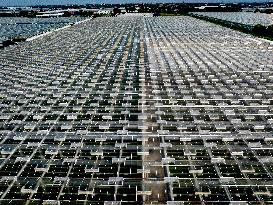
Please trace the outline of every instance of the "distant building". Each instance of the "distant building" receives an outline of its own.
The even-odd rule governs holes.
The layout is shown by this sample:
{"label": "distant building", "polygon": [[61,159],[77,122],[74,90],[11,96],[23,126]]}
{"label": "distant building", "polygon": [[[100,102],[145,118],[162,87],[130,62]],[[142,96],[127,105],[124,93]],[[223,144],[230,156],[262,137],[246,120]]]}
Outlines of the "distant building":
{"label": "distant building", "polygon": [[41,17],[39,18],[46,17],[60,17],[62,16],[67,12],[73,15],[74,14],[77,12],[79,12],[79,9],[68,9],[64,10],[55,10],[49,11],[51,10],[38,12],[39,13],[35,16],[37,17]]}
{"label": "distant building", "polygon": [[224,8],[227,6],[201,6],[199,7],[194,7],[197,9],[201,10],[205,10],[210,9],[208,10],[212,9],[216,9],[220,7],[220,8]]}
{"label": "distant building", "polygon": [[127,8],[123,7],[118,8],[121,10],[121,14],[123,14],[127,13],[126,9]]}
{"label": "distant building", "polygon": [[109,14],[113,12],[113,8],[104,8],[102,9],[103,8],[99,9],[93,13],[96,14],[100,14],[98,15],[105,14]]}
{"label": "distant building", "polygon": [[56,17],[60,17],[64,15],[64,13],[48,13],[46,14],[39,14],[35,16],[39,18]]}

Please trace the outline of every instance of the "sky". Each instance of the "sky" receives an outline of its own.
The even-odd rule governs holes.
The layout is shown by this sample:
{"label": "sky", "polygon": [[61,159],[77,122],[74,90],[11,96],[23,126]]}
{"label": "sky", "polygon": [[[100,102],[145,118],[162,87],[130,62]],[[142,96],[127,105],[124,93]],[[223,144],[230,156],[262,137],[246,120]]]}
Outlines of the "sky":
{"label": "sky", "polygon": [[188,2],[192,3],[199,2],[197,3],[202,2],[206,3],[211,2],[215,3],[230,2],[269,2],[269,0],[0,0],[0,6],[21,6],[42,5],[53,5],[74,4],[89,4],[87,3],[94,4],[111,3],[115,4],[124,3],[145,3],[170,2],[178,2],[176,3],[183,2]]}

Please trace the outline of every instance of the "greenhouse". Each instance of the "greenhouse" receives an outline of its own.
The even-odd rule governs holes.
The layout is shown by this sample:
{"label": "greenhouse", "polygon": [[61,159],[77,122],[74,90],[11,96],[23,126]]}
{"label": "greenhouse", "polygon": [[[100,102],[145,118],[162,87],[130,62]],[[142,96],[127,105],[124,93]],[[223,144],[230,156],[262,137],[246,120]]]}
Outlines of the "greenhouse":
{"label": "greenhouse", "polygon": [[273,100],[273,65],[272,61],[273,45],[271,41],[264,40],[191,17],[155,17],[140,15],[122,16],[116,17],[95,18],[14,46],[4,48],[0,53],[0,104],[1,108],[0,119],[0,204],[69,204],[98,205],[163,204],[174,205],[207,204],[232,205],[273,203],[273,138],[272,134],[273,118],[272,106]]}

